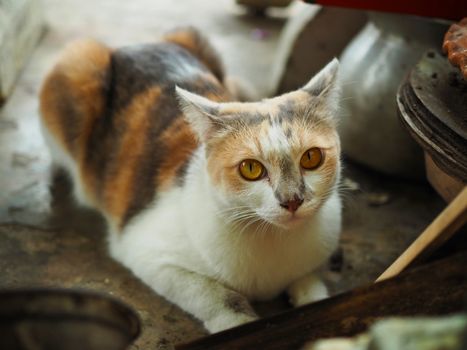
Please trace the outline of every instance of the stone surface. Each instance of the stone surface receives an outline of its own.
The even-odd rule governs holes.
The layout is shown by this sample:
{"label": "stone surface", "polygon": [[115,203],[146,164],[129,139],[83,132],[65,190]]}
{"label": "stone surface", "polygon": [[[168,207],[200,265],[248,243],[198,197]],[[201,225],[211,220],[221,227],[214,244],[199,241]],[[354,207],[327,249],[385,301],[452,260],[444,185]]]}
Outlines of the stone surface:
{"label": "stone surface", "polygon": [[[284,22],[283,13],[271,18],[257,18],[248,16],[230,0],[221,0],[214,6],[211,0],[193,0],[181,2],[172,2],[148,0],[118,2],[111,0],[88,1],[76,0],[44,0],[44,7],[49,29],[23,72],[11,97],[0,111],[0,269],[2,276],[0,287],[55,286],[85,288],[110,293],[133,306],[143,321],[143,333],[132,349],[169,349],[172,343],[185,342],[206,334],[198,322],[178,308],[159,297],[122,267],[110,259],[106,251],[105,236],[102,219],[94,213],[76,207],[69,196],[69,187],[64,177],[56,177],[50,182],[50,160],[39,132],[37,108],[37,95],[41,83],[61,48],[72,39],[83,36],[95,37],[112,45],[123,45],[155,40],[166,30],[178,25],[192,24],[205,31],[222,54],[229,73],[248,80],[261,96],[265,96],[279,32]],[[342,190],[345,201],[344,228],[341,243],[341,256],[336,258],[333,269],[325,269],[325,278],[333,294],[373,280],[392,262],[444,206],[440,198],[427,186],[384,177],[346,162],[346,176],[358,184],[352,191]],[[254,305],[262,315],[269,315],[288,307],[285,296],[273,301]],[[386,205],[368,206],[366,193],[387,193],[391,199]],[[269,34],[260,38],[251,34],[258,29]]]}

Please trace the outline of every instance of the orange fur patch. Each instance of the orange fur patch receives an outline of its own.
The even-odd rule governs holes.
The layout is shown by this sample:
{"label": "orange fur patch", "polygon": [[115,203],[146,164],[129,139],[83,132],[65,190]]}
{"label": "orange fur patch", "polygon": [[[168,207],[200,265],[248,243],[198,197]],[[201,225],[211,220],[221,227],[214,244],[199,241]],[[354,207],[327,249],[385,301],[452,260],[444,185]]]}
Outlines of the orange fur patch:
{"label": "orange fur patch", "polygon": [[216,150],[212,152],[211,151],[208,157],[208,171],[214,184],[225,187],[234,192],[240,191],[243,187],[244,181],[239,174],[238,165],[242,159],[251,158],[253,153],[246,137],[242,137],[241,131],[234,134],[224,137],[220,143],[212,145],[212,148]]}
{"label": "orange fur patch", "polygon": [[[103,92],[107,72],[110,62],[111,50],[102,44],[92,40],[81,40],[69,44],[60,57],[58,63],[46,79],[41,90],[40,99],[41,115],[44,123],[51,132],[72,154],[76,155],[82,151],[95,120],[102,115],[105,103]],[[63,108],[70,108],[76,113],[73,125],[69,125],[71,116],[63,112]],[[71,128],[75,128],[74,132],[76,136],[71,139],[67,130]]]}
{"label": "orange fur patch", "polygon": [[191,27],[187,27],[183,28],[180,28],[164,35],[164,40],[179,45],[187,50],[205,64],[218,80],[222,81],[224,77],[222,62],[213,48],[200,32]]}
{"label": "orange fur patch", "polygon": [[185,30],[178,30],[171,33],[169,33],[164,36],[164,40],[175,43],[187,49],[187,50],[191,52],[195,52],[199,50],[198,45],[196,38],[191,31]]}
{"label": "orange fur patch", "polygon": [[189,125],[183,117],[179,117],[171,126],[164,131],[160,138],[168,151],[160,167],[156,182],[162,191],[167,189],[174,184],[177,172],[189,159],[192,153],[196,148],[198,144],[196,137]]}
{"label": "orange fur patch", "polygon": [[[124,126],[125,130],[121,140],[120,146],[116,153],[116,157],[113,161],[118,167],[118,171],[111,175],[106,180],[104,189],[103,204],[107,212],[120,224],[127,209],[132,195],[132,190],[135,177],[135,169],[139,162],[144,161],[142,157],[145,145],[145,136],[147,132],[151,115],[149,111],[157,100],[161,93],[160,87],[154,87],[134,97],[130,105],[119,113],[121,116],[129,116],[120,120],[126,124]],[[89,174],[83,174],[88,179]]]}

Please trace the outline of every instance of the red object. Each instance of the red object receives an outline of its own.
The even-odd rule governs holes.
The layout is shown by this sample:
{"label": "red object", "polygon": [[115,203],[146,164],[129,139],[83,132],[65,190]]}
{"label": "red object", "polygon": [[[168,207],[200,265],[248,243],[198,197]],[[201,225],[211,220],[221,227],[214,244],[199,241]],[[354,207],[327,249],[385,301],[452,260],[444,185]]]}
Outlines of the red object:
{"label": "red object", "polygon": [[440,18],[458,21],[467,15],[467,0],[445,0],[441,1],[437,0],[411,0],[407,1],[401,0],[382,0],[378,1],[364,0],[351,0],[347,1],[341,0],[319,0],[315,1],[311,0],[303,0],[308,3],[314,3],[326,6],[344,7],[365,10],[389,12],[422,16],[429,17]]}
{"label": "red object", "polygon": [[452,25],[451,26],[446,34],[445,34],[443,46],[443,50],[448,56],[449,61],[454,65],[459,67],[465,79],[467,80],[467,17],[461,21]]}

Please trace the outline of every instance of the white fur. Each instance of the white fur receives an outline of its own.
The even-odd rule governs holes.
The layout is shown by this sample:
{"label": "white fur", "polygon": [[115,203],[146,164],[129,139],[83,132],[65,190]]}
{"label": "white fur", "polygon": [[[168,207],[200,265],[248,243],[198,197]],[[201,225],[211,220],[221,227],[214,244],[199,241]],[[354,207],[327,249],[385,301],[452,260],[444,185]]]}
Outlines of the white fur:
{"label": "white fur", "polygon": [[[325,261],[336,247],[340,231],[341,203],[336,190],[316,214],[298,229],[289,231],[274,230],[259,234],[251,229],[236,232],[217,215],[219,204],[207,173],[202,149],[200,149],[189,169],[187,180],[184,188],[176,188],[159,196],[152,207],[143,212],[120,234],[111,234],[110,247],[112,256],[127,266],[138,276],[159,293],[205,321],[205,326],[211,331],[221,330],[254,319],[244,314],[233,313],[224,306],[224,291],[212,293],[213,285],[205,281],[217,281],[218,286],[222,285],[245,296],[250,300],[267,300],[277,295],[291,284],[310,273]],[[322,296],[315,298],[305,291],[301,291],[300,286],[295,288],[298,294],[305,294],[309,302]],[[196,281],[191,284],[186,278],[186,271],[194,273]],[[206,284],[203,295],[199,295],[198,283]],[[179,270],[185,273],[179,276]]]}
{"label": "white fur", "polygon": [[260,139],[260,143],[264,153],[269,154],[288,154],[290,149],[289,142],[285,134],[284,130],[279,123],[274,122],[268,130],[266,137]]}
{"label": "white fur", "polygon": [[287,291],[290,297],[290,302],[295,306],[301,306],[311,302],[317,301],[328,297],[327,287],[323,283],[315,274],[311,273],[301,278],[294,282],[288,287]]}
{"label": "white fur", "polygon": [[48,147],[52,158],[53,166],[62,167],[69,174],[74,185],[73,187],[74,195],[79,204],[85,206],[92,207],[92,202],[89,197],[86,193],[83,186],[82,182],[81,182],[77,165],[68,153],[64,151],[63,147],[60,146],[56,140],[51,134],[41,119],[40,127],[44,140]]}

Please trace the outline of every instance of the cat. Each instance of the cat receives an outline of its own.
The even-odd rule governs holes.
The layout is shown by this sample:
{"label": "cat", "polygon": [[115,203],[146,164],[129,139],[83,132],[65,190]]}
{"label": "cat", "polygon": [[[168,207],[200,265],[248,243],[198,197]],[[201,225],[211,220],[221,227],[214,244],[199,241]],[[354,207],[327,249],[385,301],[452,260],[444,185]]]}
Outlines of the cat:
{"label": "cat", "polygon": [[77,201],[102,213],[108,224],[110,254],[159,294],[200,319],[209,332],[216,332],[258,319],[249,301],[272,299],[286,289],[293,305],[300,305],[327,297],[327,288],[314,271],[326,261],[337,246],[341,227],[341,202],[338,191],[340,175],[340,145],[335,126],[339,102],[338,61],[334,59],[301,89],[259,102],[235,102],[235,97],[226,89],[222,63],[206,39],[194,28],[182,28],[169,33],[158,43],[112,49],[94,40],[80,40],[69,45],[45,80],[40,93],[40,108],[42,131],[55,165],[64,168],[70,175]]}

